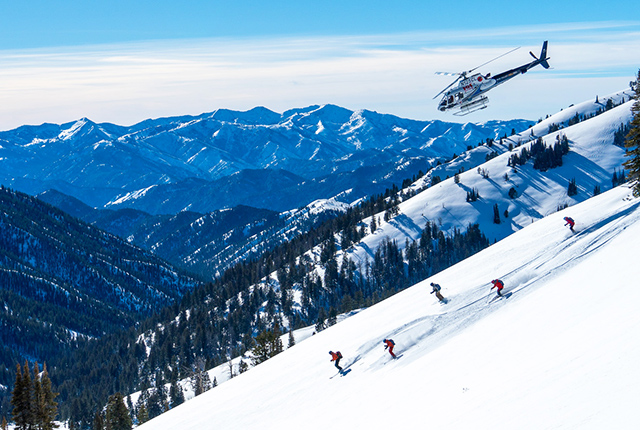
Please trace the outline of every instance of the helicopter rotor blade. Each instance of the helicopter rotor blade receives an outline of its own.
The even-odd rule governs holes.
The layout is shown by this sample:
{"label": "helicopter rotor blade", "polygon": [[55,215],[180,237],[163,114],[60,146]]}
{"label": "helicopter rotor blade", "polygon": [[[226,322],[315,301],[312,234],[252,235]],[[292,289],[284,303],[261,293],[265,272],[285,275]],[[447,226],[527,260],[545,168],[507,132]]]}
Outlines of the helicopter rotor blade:
{"label": "helicopter rotor blade", "polygon": [[456,79],[449,85],[437,94],[437,95],[432,98],[435,99],[446,91],[460,80],[463,76],[463,75],[458,74],[456,75],[461,75]]}
{"label": "helicopter rotor blade", "polygon": [[521,47],[517,47],[488,61],[466,72],[469,73],[470,73],[477,69],[494,61],[520,48]]}

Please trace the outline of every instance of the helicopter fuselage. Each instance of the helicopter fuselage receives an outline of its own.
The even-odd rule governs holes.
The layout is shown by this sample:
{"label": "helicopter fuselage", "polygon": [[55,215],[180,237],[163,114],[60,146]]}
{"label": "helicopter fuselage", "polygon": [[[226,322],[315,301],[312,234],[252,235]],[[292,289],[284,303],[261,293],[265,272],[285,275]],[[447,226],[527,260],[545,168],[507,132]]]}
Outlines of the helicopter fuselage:
{"label": "helicopter fuselage", "polygon": [[494,76],[477,73],[471,76],[467,77],[465,73],[460,74],[464,78],[458,82],[456,86],[446,91],[438,105],[439,111],[445,111],[453,109],[460,109],[459,114],[463,115],[479,109],[483,109],[487,107],[488,99],[484,94],[491,89],[521,74],[525,73],[530,69],[540,64],[545,68],[549,68],[547,53],[547,42],[544,41],[540,59],[532,53],[529,53],[536,59],[531,62],[498,74]]}
{"label": "helicopter fuselage", "polygon": [[444,111],[472,102],[476,98],[480,97],[483,93],[496,86],[498,83],[495,79],[483,76],[482,74],[478,73],[462,80],[457,86],[447,91],[444,95],[439,104],[438,109]]}

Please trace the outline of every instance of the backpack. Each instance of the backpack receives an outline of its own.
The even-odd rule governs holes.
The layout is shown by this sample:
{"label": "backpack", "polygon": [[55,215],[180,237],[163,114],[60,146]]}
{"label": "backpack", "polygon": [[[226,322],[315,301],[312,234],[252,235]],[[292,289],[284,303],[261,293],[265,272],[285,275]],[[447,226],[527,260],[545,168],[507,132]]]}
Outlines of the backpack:
{"label": "backpack", "polygon": [[394,346],[395,346],[395,344],[393,340],[392,339],[388,339],[390,343]]}
{"label": "backpack", "polygon": [[340,351],[337,351],[336,353],[339,359],[343,358],[342,357],[342,355]]}

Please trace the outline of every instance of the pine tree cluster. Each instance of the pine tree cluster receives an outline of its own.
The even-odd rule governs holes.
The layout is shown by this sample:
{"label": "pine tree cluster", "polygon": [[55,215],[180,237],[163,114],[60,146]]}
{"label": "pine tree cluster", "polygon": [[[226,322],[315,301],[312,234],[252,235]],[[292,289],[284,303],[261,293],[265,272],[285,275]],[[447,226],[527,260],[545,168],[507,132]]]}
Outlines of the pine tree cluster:
{"label": "pine tree cluster", "polygon": [[470,189],[472,190],[467,191],[466,196],[466,201],[469,202],[475,202],[480,196],[478,190],[475,188]]}
{"label": "pine tree cluster", "polygon": [[562,157],[569,152],[569,143],[566,135],[556,135],[556,141],[552,147],[545,144],[541,137],[531,144],[529,149],[525,148],[521,149],[520,154],[515,154],[511,155],[508,161],[508,166],[515,167],[525,165],[529,160],[533,158],[533,168],[542,171],[557,167],[562,166]]}
{"label": "pine tree cluster", "polygon": [[28,362],[25,362],[24,366],[17,365],[16,372],[16,378],[12,394],[11,403],[13,407],[12,416],[17,430],[52,430],[58,427],[54,420],[57,414],[57,404],[55,400],[57,393],[53,393],[51,381],[48,375],[47,369],[45,364],[41,373],[37,362],[34,364],[33,375],[31,375]]}

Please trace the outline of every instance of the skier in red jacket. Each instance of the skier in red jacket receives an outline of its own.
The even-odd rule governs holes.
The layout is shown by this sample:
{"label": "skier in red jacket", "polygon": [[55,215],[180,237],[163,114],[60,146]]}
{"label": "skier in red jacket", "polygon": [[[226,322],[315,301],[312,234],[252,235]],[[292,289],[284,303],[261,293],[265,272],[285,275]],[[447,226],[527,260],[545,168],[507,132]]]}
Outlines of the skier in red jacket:
{"label": "skier in red jacket", "polygon": [[342,355],[338,350],[337,352],[329,351],[329,353],[332,357],[332,360],[330,361],[335,361],[335,367],[341,372],[342,372],[343,368],[339,366],[339,362],[342,357]]}
{"label": "skier in red jacket", "polygon": [[385,345],[385,349],[386,349],[390,350],[388,351],[395,360],[396,356],[393,352],[393,349],[395,345],[394,341],[391,339],[384,339],[383,342]]}
{"label": "skier in red jacket", "polygon": [[574,232],[574,228],[575,222],[571,217],[564,217],[565,222],[566,220],[565,226],[568,225],[571,231]]}
{"label": "skier in red jacket", "polygon": [[504,285],[502,281],[498,279],[494,279],[496,280],[492,280],[491,282],[493,285],[494,286],[490,289],[497,288],[497,294],[502,297],[502,295],[501,291],[504,287]]}

